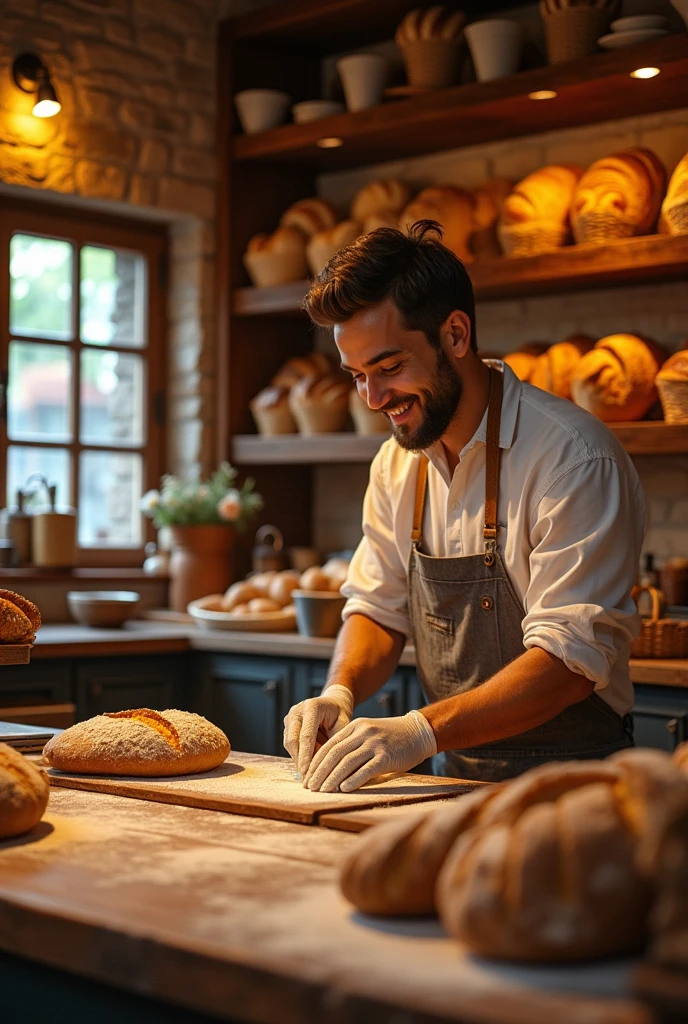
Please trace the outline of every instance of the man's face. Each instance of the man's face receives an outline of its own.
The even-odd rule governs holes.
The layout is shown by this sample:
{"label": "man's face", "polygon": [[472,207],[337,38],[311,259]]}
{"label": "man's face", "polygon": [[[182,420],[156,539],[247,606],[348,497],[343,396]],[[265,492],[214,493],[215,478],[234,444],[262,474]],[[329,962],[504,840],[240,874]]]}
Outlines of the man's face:
{"label": "man's face", "polygon": [[354,316],[349,322],[335,326],[335,340],[341,356],[343,368],[352,374],[359,393],[371,410],[384,412],[389,417],[395,439],[402,448],[413,451],[429,448],[443,436],[456,414],[462,395],[462,381],[453,364],[442,349],[434,349],[423,332],[406,330],[400,322],[398,311],[390,299],[379,305]]}

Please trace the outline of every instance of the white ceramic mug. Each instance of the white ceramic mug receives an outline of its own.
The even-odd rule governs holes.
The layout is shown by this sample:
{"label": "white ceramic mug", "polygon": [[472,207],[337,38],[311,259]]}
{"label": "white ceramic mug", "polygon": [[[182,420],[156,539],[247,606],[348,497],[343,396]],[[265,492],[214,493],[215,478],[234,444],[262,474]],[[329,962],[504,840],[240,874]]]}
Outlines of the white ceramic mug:
{"label": "white ceramic mug", "polygon": [[515,74],[519,69],[524,40],[524,32],[521,23],[508,19],[492,19],[474,23],[466,27],[465,34],[471,53],[478,81],[485,82]]}
{"label": "white ceramic mug", "polygon": [[239,92],[234,96],[234,101],[242,128],[246,134],[250,134],[268,130],[284,122],[291,102],[291,97],[286,93],[277,90],[267,89],[251,89]]}
{"label": "white ceramic mug", "polygon": [[339,59],[335,64],[343,85],[347,108],[351,111],[360,111],[377,105],[381,102],[388,75],[388,59],[378,54],[353,54]]}

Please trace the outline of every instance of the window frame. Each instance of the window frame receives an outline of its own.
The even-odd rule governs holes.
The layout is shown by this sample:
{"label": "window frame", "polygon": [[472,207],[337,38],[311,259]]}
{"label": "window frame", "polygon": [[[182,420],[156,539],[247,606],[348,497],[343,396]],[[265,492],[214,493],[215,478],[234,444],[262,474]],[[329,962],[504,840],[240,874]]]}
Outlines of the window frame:
{"label": "window frame", "polygon": [[[8,447],[10,443],[32,447],[68,449],[71,455],[70,487],[74,507],[78,506],[78,464],[81,451],[140,451],[143,459],[143,491],[158,487],[164,469],[166,289],[168,250],[168,232],[165,224],[135,221],[94,211],[68,209],[45,202],[20,202],[0,195],[0,479],[6,495]],[[73,360],[70,402],[72,417],[72,442],[11,442],[8,436],[7,391],[10,339],[10,240],[17,232],[67,240],[76,246],[72,282],[72,312],[74,335],[71,341],[59,341],[34,337],[20,340],[69,347]],[[80,335],[80,249],[89,245],[132,250],[142,255],[147,264],[146,348],[83,345]],[[141,446],[123,446],[83,443],[79,439],[79,405],[80,355],[83,350],[116,351],[141,356],[144,361],[144,403],[143,419],[145,438]],[[77,566],[102,568],[140,566],[144,558],[144,545],[156,535],[151,521],[144,518],[141,547],[77,547]]]}

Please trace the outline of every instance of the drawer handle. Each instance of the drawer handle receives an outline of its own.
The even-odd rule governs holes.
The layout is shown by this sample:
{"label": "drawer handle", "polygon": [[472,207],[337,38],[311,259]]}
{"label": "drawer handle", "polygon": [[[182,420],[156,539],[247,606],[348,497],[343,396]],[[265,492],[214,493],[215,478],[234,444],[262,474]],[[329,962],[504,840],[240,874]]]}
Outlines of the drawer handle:
{"label": "drawer handle", "polygon": [[678,719],[674,718],[666,722],[666,727],[669,732],[673,734],[677,733],[678,725]]}
{"label": "drawer handle", "polygon": [[266,682],[263,686],[263,692],[267,695],[274,696],[278,689],[278,684],[276,680],[271,680]]}

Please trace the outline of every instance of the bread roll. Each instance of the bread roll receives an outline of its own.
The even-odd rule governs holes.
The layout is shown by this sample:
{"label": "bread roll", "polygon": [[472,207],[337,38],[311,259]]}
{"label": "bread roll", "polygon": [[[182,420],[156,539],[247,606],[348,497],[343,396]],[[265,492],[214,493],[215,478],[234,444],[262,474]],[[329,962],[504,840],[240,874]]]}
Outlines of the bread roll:
{"label": "bread roll", "polygon": [[678,164],[670,180],[666,196],[662,205],[661,218],[661,230],[672,235],[683,235],[688,234],[688,152]]}
{"label": "bread roll", "polygon": [[36,633],[41,625],[41,615],[39,610],[35,604],[23,596],[10,590],[0,589],[0,599],[8,601],[20,610],[29,620],[32,632]]}
{"label": "bread roll", "polygon": [[532,343],[502,357],[504,363],[510,367],[519,379],[524,382],[529,382],[537,364],[539,357],[547,350],[548,346],[546,343]]}
{"label": "bread roll", "polygon": [[534,172],[517,184],[505,201],[499,221],[498,234],[503,251],[508,257],[525,257],[552,250],[567,244],[571,238],[569,213],[575,187],[583,171],[578,165],[551,165]]}
{"label": "bread roll", "polygon": [[15,644],[32,642],[34,638],[34,630],[29,618],[14,602],[0,597],[0,643],[6,643]]}
{"label": "bread roll", "polygon": [[49,794],[49,786],[45,775],[21,754],[6,744],[0,743],[0,840],[20,835],[29,831],[41,820],[47,806]]}
{"label": "bread roll", "polygon": [[462,11],[455,11],[436,4],[428,9],[415,9],[407,13],[400,23],[395,34],[395,41],[402,49],[406,44],[424,40],[441,40],[449,42],[457,42],[461,39],[465,16]]}
{"label": "bread roll", "polygon": [[269,287],[276,286],[305,278],[307,274],[306,243],[307,239],[303,232],[292,226],[284,226],[277,229],[272,235],[258,234],[251,239],[244,255],[244,265],[254,285],[258,287]]}
{"label": "bread roll", "polygon": [[581,358],[595,346],[594,340],[584,335],[575,335],[550,347],[546,352],[539,356],[530,376],[529,381],[532,385],[564,399],[571,399],[571,379],[574,371]]}
{"label": "bread roll", "polygon": [[353,220],[347,220],[338,224],[333,228],[315,234],[308,243],[307,256],[310,269],[314,275],[320,273],[332,257],[341,249],[353,243],[361,234],[360,224]]}
{"label": "bread roll", "polygon": [[273,601],[277,603],[280,607],[284,607],[291,603],[291,594],[293,590],[298,588],[300,584],[300,574],[292,570],[285,570],[275,575],[270,582],[268,589],[268,597]]}
{"label": "bread roll", "polygon": [[111,775],[129,775],[150,777],[173,776],[203,772],[220,765],[230,752],[230,744],[225,734],[205,718],[185,711],[167,710],[161,713],[146,708],[101,715],[71,727],[51,739],[42,753],[51,767],[66,772]]}
{"label": "bread roll", "polygon": [[631,148],[595,162],[581,177],[575,189],[571,211],[573,233],[577,243],[600,243],[612,239],[647,234],[653,231],[657,222],[666,184],[666,174],[663,164],[651,150],[643,148]]}
{"label": "bread roll", "polygon": [[423,190],[402,212],[399,223],[400,230],[407,231],[417,222],[423,220],[432,220],[439,223],[443,232],[442,243],[464,262],[469,262],[472,258],[469,246],[469,240],[475,228],[475,201],[471,193],[463,189],[450,185],[432,186]]}
{"label": "bread roll", "polygon": [[297,425],[289,406],[289,392],[287,388],[271,386],[262,390],[249,404],[250,410],[258,428],[259,433],[265,436],[274,436],[297,433]]}
{"label": "bread roll", "polygon": [[317,197],[313,197],[296,202],[285,211],[280,219],[280,226],[298,229],[306,238],[310,239],[316,234],[333,228],[337,221],[337,216],[331,205],[324,200]]}
{"label": "bread roll", "polygon": [[345,429],[348,416],[350,383],[339,377],[330,376],[319,379],[304,379],[294,386],[289,395],[290,407],[301,433],[308,435],[341,431]]}
{"label": "bread roll", "polygon": [[618,422],[640,420],[645,416],[657,399],[655,380],[663,359],[661,351],[654,343],[634,335],[620,334],[601,339],[575,366],[571,380],[571,394],[574,402],[606,422]]}
{"label": "bread roll", "polygon": [[281,611],[283,606],[278,602],[269,598],[263,597],[257,597],[248,602],[247,607],[248,614],[254,614],[273,613]]}
{"label": "bread roll", "polygon": [[253,574],[245,581],[258,591],[260,596],[268,596],[270,585],[272,581],[278,574],[277,570],[269,570]]}
{"label": "bread roll", "polygon": [[398,179],[382,179],[371,182],[361,188],[352,201],[350,215],[353,220],[364,226],[370,218],[380,214],[395,215],[397,221],[401,212],[411,199],[411,188],[404,182]]}
{"label": "bread roll", "polygon": [[285,363],[271,381],[271,385],[289,390],[297,383],[304,378],[319,378],[332,374],[337,367],[333,359],[325,353],[314,351],[305,356],[292,357]]}
{"label": "bread roll", "polygon": [[305,571],[300,578],[299,589],[302,590],[316,592],[325,592],[331,590],[331,580],[329,575],[323,572],[321,568],[317,566],[313,566]]}
{"label": "bread roll", "polygon": [[359,394],[356,387],[350,390],[349,401],[349,408],[356,431],[360,435],[386,434],[390,433],[390,420],[384,413],[370,409],[366,401]]}
{"label": "bread roll", "polygon": [[230,586],[224,595],[221,601],[221,607],[223,611],[233,611],[238,604],[246,604],[253,599],[266,595],[251,581],[240,581]]}

